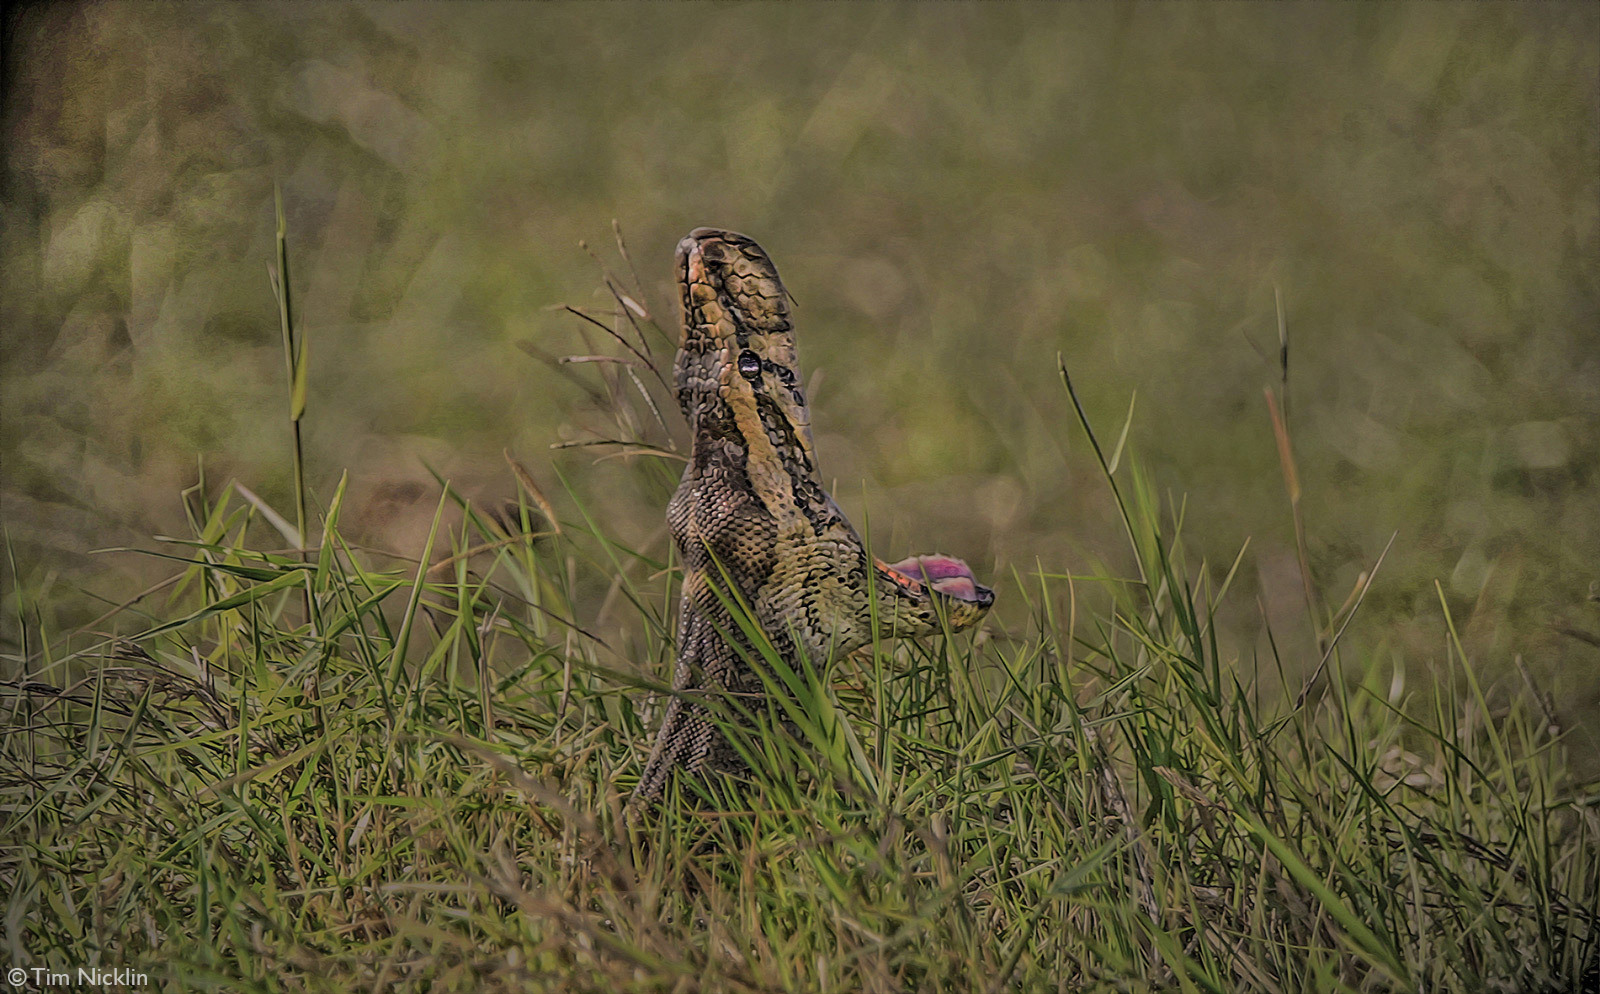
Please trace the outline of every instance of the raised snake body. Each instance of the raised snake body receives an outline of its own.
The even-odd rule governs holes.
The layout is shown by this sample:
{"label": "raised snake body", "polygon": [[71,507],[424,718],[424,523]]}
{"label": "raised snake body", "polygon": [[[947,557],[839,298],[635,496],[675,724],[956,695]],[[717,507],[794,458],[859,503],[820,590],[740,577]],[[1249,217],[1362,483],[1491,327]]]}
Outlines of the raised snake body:
{"label": "raised snake body", "polygon": [[691,460],[668,507],[668,524],[684,567],[673,696],[634,795],[636,801],[654,801],[675,772],[737,771],[744,765],[713,721],[704,693],[737,694],[748,706],[764,695],[758,659],[728,605],[743,601],[777,653],[797,669],[801,654],[815,662],[860,647],[879,637],[921,636],[971,627],[985,614],[995,598],[959,559],[919,555],[892,565],[870,557],[860,537],[820,482],[813,449],[809,411],[801,388],[788,297],[771,260],[753,240],[736,233],[701,227],[678,243],[676,262],[682,305],[682,333],[674,369],[678,399],[693,437]]}

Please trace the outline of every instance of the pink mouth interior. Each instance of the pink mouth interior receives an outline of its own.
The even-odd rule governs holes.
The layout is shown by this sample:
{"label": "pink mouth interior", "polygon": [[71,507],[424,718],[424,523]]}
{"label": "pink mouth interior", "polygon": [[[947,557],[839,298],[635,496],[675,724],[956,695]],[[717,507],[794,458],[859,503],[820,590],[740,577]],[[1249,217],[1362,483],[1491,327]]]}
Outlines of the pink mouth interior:
{"label": "pink mouth interior", "polygon": [[977,585],[971,569],[962,560],[940,555],[911,556],[888,566],[890,570],[920,582],[925,582],[934,590],[947,596],[966,601],[980,600]]}

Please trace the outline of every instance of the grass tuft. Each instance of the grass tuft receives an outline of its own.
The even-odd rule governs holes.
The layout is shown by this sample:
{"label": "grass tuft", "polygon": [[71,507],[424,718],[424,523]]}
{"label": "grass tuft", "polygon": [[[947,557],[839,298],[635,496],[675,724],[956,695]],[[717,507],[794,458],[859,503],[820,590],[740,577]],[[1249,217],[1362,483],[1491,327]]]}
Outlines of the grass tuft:
{"label": "grass tuft", "polygon": [[[620,812],[648,743],[647,682],[631,675],[670,661],[665,565],[607,539],[581,511],[556,528],[530,509],[551,502],[524,489],[514,531],[445,492],[462,513],[449,560],[383,570],[350,551],[331,503],[312,562],[243,543],[254,506],[230,487],[202,507],[164,622],[124,614],[119,637],[55,636],[30,625],[28,676],[6,684],[1,870],[10,961],[61,968],[86,962],[131,966],[184,988],[276,991],[369,989],[826,990],[1180,989],[1185,990],[1577,990],[1594,985],[1600,936],[1595,791],[1570,781],[1543,716],[1519,705],[1494,713],[1454,638],[1438,685],[1405,690],[1381,661],[1333,659],[1331,691],[1313,705],[1258,701],[1213,637],[1212,576],[1185,572],[1182,539],[1141,501],[1127,507],[1146,582],[1039,572],[1008,592],[1018,637],[947,638],[868,651],[798,671],[775,666],[776,711],[740,737],[757,770],[710,808],[672,804],[628,830]],[[642,654],[623,654],[582,614],[583,590],[603,583],[646,638]],[[309,585],[315,632],[298,602]]]}

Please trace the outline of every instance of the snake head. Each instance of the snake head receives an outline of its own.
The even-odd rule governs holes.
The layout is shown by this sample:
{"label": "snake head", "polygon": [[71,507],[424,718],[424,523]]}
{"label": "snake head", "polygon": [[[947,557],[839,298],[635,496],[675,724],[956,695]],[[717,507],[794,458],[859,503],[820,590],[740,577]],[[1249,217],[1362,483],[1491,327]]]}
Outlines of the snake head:
{"label": "snake head", "polygon": [[801,386],[788,294],[772,261],[755,241],[734,231],[699,227],[679,242],[676,255],[683,310],[683,329],[675,369],[679,402],[694,432],[726,430],[770,436],[796,451],[785,454],[810,468],[814,466],[809,412]]}
{"label": "snake head", "polygon": [[880,594],[887,606],[880,606],[880,616],[890,623],[885,634],[898,637],[934,634],[944,630],[958,631],[973,627],[988,611],[996,599],[993,590],[977,582],[971,569],[960,559],[935,554],[912,556],[893,564],[873,560]]}

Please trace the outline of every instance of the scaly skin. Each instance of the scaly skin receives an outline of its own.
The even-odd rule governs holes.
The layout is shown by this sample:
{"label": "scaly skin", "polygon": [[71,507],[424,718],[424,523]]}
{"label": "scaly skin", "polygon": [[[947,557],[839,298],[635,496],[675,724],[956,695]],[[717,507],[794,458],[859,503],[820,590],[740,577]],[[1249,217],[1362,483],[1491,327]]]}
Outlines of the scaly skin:
{"label": "scaly skin", "polygon": [[915,556],[893,566],[874,559],[818,477],[807,405],[802,392],[787,294],[771,261],[755,241],[735,233],[700,227],[679,243],[676,256],[684,319],[675,372],[678,399],[693,436],[692,456],[667,512],[670,530],[684,565],[674,694],[634,795],[635,801],[655,801],[674,772],[739,771],[743,762],[711,720],[704,693],[738,694],[747,709],[759,704],[764,684],[747,659],[759,660],[718,592],[727,577],[779,655],[797,668],[801,654],[816,662],[872,642],[874,596],[878,637],[911,637],[970,628],[993,604],[993,592],[977,584],[964,564],[944,556]]}

